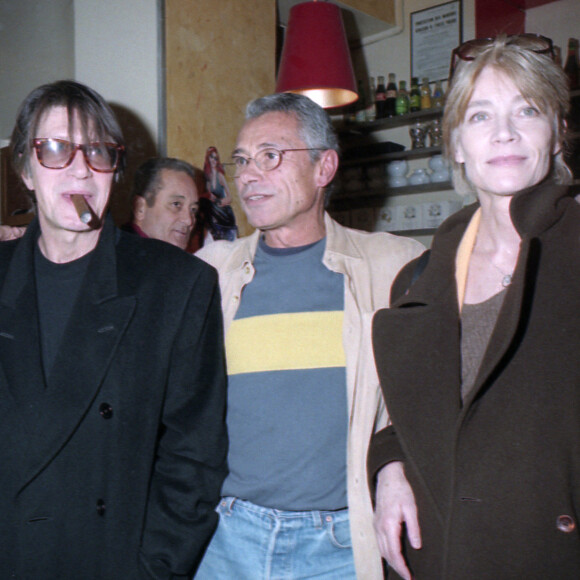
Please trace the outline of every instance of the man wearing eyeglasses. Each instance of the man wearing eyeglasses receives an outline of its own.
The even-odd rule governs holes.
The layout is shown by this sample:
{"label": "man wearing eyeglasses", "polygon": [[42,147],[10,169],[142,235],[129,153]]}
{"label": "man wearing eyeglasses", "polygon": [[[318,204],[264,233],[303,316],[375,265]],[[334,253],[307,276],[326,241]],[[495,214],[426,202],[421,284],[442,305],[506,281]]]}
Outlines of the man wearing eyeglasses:
{"label": "man wearing eyeglasses", "polygon": [[328,189],[338,168],[338,140],[326,112],[308,98],[292,94],[276,94],[251,102],[230,163],[242,207],[256,233],[233,242],[218,241],[201,249],[198,255],[219,269],[225,325],[228,381],[229,474],[224,483],[219,508],[220,522],[197,573],[196,580],[256,580],[278,578],[356,579],[375,580],[383,579],[381,560],[374,536],[372,509],[365,468],[368,443],[374,430],[385,424],[386,419],[370,346],[370,323],[374,310],[387,305],[391,282],[401,267],[424,250],[419,243],[384,233],[371,234],[347,229],[332,220],[324,210]]}
{"label": "man wearing eyeglasses", "polygon": [[101,96],[86,86],[70,81],[62,81],[34,89],[21,106],[11,140],[12,162],[36,200],[37,216],[21,239],[0,244],[0,540],[0,577],[49,580],[160,579],[188,577],[216,525],[215,507],[226,470],[225,387],[222,323],[216,273],[206,264],[165,243],[117,231],[106,211],[113,179],[122,173],[124,156],[123,137],[113,113]]}

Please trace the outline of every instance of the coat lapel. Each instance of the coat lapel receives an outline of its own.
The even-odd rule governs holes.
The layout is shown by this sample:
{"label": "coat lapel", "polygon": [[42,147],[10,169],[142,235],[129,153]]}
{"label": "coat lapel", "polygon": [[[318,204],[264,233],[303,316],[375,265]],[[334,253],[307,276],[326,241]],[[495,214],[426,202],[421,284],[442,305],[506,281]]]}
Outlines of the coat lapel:
{"label": "coat lapel", "polygon": [[495,373],[517,338],[528,318],[528,311],[532,302],[541,251],[538,236],[558,221],[565,212],[568,205],[575,202],[567,186],[556,185],[548,178],[541,184],[522,191],[515,195],[510,204],[510,214],[513,222],[522,238],[517,266],[496,323],[472,390],[464,405],[465,409],[484,392],[491,376]]}
{"label": "coat lapel", "polygon": [[[117,268],[115,248],[116,231],[109,217],[106,222],[98,244],[95,249],[64,334],[53,368],[46,382],[42,370],[34,281],[33,250],[37,235],[28,243],[26,267],[16,259],[18,251],[13,260],[17,276],[7,281],[3,295],[8,304],[3,301],[0,317],[0,332],[15,335],[12,351],[8,349],[0,355],[12,396],[20,401],[20,418],[25,424],[28,442],[22,481],[23,486],[49,463],[66,443],[83,418],[100,389],[113,356],[134,312],[136,301],[133,295],[119,296],[117,286]],[[9,344],[11,339],[0,334],[0,339]],[[25,399],[32,398],[29,405],[22,405]]]}
{"label": "coat lapel", "polygon": [[[428,274],[428,269],[438,271],[440,264],[436,254],[431,259],[423,275],[415,284],[411,293],[398,300],[392,308],[379,311],[375,317],[373,329],[373,341],[378,373],[384,388],[386,406],[402,442],[406,456],[417,462],[413,477],[422,479],[422,484],[429,493],[442,518],[446,507],[440,500],[449,496],[449,481],[439,467],[452,461],[454,427],[461,412],[459,362],[459,328],[455,285],[446,282],[449,278]],[[410,442],[414,448],[404,447]],[[418,454],[416,444],[421,450]]]}
{"label": "coat lapel", "polygon": [[22,459],[27,457],[30,431],[39,402],[31,397],[32,393],[42,393],[45,385],[41,359],[35,286],[33,271],[34,264],[33,260],[34,248],[38,235],[38,224],[34,220],[28,228],[26,234],[18,243],[10,260],[0,294],[0,438],[4,458],[15,458],[10,462],[12,471],[20,473],[22,466]]}

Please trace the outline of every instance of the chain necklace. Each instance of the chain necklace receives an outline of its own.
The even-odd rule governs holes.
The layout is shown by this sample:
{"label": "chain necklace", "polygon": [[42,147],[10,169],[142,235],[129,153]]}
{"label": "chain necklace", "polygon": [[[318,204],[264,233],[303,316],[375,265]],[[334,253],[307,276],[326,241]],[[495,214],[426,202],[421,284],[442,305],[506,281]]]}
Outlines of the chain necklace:
{"label": "chain necklace", "polygon": [[486,254],[486,257],[489,262],[502,276],[501,285],[505,288],[506,288],[511,284],[512,280],[512,274],[508,274],[504,273]]}

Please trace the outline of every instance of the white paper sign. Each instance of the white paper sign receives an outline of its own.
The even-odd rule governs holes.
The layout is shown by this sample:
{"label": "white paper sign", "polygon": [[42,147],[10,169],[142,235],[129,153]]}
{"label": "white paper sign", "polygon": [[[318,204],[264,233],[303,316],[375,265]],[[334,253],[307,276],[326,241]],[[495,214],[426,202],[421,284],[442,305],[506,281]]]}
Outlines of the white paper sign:
{"label": "white paper sign", "polygon": [[461,0],[456,0],[430,8],[411,13],[411,77],[418,77],[420,83],[425,76],[431,82],[439,80],[447,80],[452,50],[461,43]]}

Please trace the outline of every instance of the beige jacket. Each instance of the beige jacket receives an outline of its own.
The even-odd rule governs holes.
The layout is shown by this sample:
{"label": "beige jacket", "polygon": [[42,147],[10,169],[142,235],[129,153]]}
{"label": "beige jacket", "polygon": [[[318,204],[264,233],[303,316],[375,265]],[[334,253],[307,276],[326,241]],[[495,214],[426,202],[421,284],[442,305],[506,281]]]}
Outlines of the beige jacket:
{"label": "beige jacket", "polygon": [[[402,266],[423,252],[423,246],[414,240],[385,233],[370,233],[344,228],[325,214],[325,223],[327,239],[323,262],[328,269],[344,275],[344,311],[343,343],[346,359],[349,417],[349,430],[347,448],[347,489],[352,540],[358,580],[383,580],[382,565],[374,534],[372,504],[367,484],[366,465],[367,450],[372,433],[386,425],[387,417],[376,372],[371,343],[371,325],[373,313],[378,309],[388,306],[391,283]],[[225,329],[226,333],[237,311],[243,287],[251,281],[254,275],[253,261],[260,233],[256,232],[250,236],[231,242],[214,242],[202,248],[197,255],[215,267],[219,273]]]}

